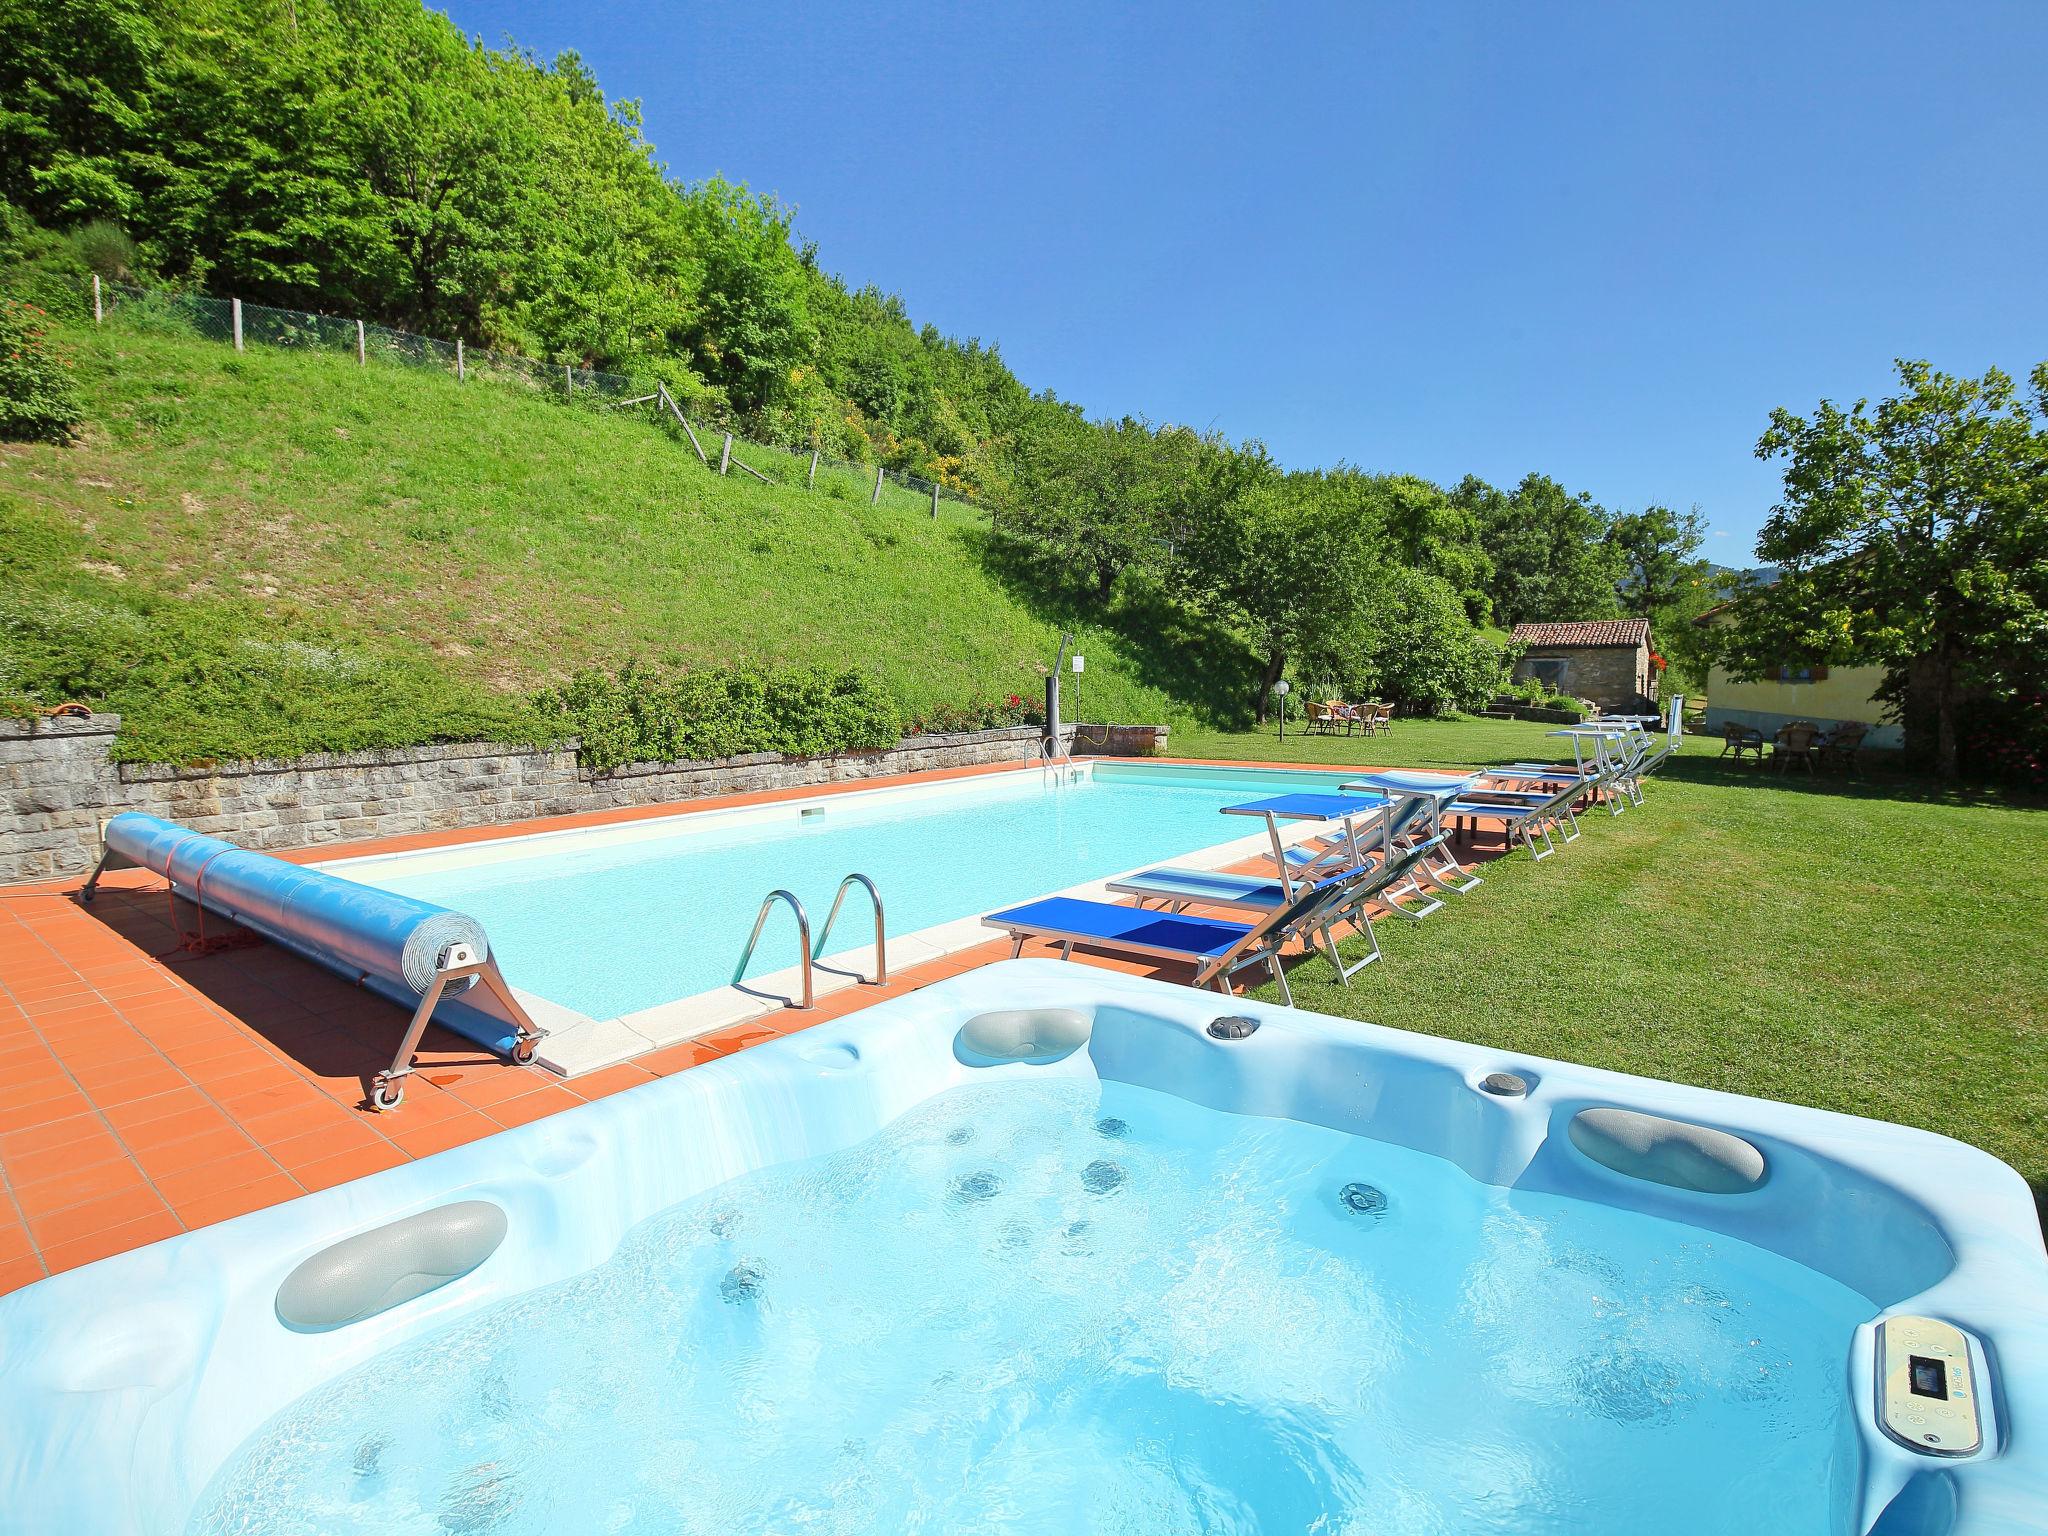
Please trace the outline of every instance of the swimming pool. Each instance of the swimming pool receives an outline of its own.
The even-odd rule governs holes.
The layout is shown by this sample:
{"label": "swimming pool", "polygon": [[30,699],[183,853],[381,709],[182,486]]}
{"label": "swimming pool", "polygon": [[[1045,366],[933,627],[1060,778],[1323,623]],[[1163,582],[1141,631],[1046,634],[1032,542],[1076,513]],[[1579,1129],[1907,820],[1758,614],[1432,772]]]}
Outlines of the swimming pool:
{"label": "swimming pool", "polygon": [[[856,870],[875,881],[902,962],[913,962],[989,936],[970,923],[947,944],[913,942],[959,920],[1158,862],[1231,845],[1241,856],[1262,847],[1260,821],[1221,815],[1223,808],[1286,788],[1336,788],[1343,775],[1091,762],[1060,783],[1035,768],[924,785],[835,794],[743,810],[697,812],[606,828],[512,838],[412,854],[335,861],[322,866],[353,879],[465,913],[481,923],[505,972],[520,989],[592,1021],[631,1019],[647,1045],[667,1043],[691,1022],[720,1023],[731,1015],[708,1010],[666,1029],[665,1005],[727,987],[763,899],[772,888],[789,889],[805,904],[814,927],[823,924],[839,882]],[[748,974],[761,982],[797,961],[796,927],[787,911],[773,911]],[[864,896],[855,890],[828,943],[871,974],[872,923]],[[559,1037],[543,1044],[543,1061],[553,1061],[575,1045]],[[571,1071],[606,1063],[600,1058],[574,1058]]]}
{"label": "swimming pool", "polygon": [[[0,1300],[0,1530],[98,1532],[953,1531],[1450,1530],[1955,1536],[2041,1530],[2048,1499],[2048,1267],[2024,1181],[1984,1153],[1924,1132],[1501,1053],[1050,962],[997,965],[535,1125],[61,1276]],[[342,1239],[452,1210],[451,1201],[495,1209],[503,1237],[478,1266],[436,1289],[324,1332],[285,1325],[291,1278]],[[1875,1329],[1919,1313],[1959,1325],[1983,1443],[1962,1456],[1911,1449],[1880,1427]],[[1583,1130],[1618,1112],[1666,1128],[1692,1151],[1635,1153]]]}

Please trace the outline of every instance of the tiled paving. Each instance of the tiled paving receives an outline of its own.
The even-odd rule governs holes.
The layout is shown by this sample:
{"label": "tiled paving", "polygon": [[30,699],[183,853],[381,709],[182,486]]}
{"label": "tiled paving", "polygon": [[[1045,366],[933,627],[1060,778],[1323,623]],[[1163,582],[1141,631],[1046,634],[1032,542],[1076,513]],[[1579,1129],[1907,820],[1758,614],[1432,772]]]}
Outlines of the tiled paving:
{"label": "tiled paving", "polygon": [[[83,1263],[432,1154],[841,1015],[1007,956],[1003,939],[901,972],[884,987],[859,986],[823,995],[814,1009],[763,1016],[573,1080],[510,1064],[448,1032],[429,1029],[403,1106],[382,1115],[367,1109],[365,1094],[403,1029],[404,1011],[290,954],[204,919],[156,877],[132,871],[107,877],[91,907],[77,900],[78,883],[0,890],[0,1294]],[[636,818],[638,810],[346,847],[352,854]],[[814,789],[659,808],[658,813],[814,795]],[[1091,964],[1186,979],[1181,972],[1090,955]],[[335,857],[326,847],[298,857]]]}

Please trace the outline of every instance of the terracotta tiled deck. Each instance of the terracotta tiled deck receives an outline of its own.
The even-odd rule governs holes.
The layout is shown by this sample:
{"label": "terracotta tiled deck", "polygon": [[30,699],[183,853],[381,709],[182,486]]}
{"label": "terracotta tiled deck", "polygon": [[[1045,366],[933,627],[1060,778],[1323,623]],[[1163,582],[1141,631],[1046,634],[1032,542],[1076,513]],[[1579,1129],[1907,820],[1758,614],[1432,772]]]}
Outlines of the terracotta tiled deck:
{"label": "terracotta tiled deck", "polygon": [[[403,1029],[403,1011],[297,957],[205,919],[210,949],[192,945],[201,917],[154,876],[129,872],[108,876],[91,907],[77,900],[82,881],[0,890],[0,1293],[115,1253],[429,1155],[841,1015],[1007,956],[1003,939],[899,973],[884,987],[857,986],[823,995],[815,1009],[768,1015],[573,1080],[510,1064],[450,1033],[430,1028],[403,1106],[384,1115],[368,1110],[365,1094]],[[306,859],[434,845],[818,794],[818,788],[310,850],[290,857]],[[1077,959],[1143,974],[1186,974],[1094,955]]]}

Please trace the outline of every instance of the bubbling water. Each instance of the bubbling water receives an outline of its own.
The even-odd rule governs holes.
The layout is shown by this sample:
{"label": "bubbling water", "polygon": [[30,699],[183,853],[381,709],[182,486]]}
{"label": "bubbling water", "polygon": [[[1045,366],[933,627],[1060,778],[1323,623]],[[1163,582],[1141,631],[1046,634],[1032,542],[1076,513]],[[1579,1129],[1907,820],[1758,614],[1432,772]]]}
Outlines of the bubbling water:
{"label": "bubbling water", "polygon": [[552,1533],[1224,1532],[1747,1532],[1766,1508],[1774,1530],[1844,1531],[1858,1455],[1844,1416],[1843,1360],[1866,1304],[1831,1280],[1725,1237],[1603,1206],[1482,1186],[1441,1160],[1317,1127],[1216,1113],[1146,1089],[1068,1081],[964,1086],[928,1102],[857,1148],[738,1180],[641,1224],[606,1265],[403,1347],[314,1391],[261,1428],[214,1480],[190,1526],[191,1536],[535,1536]]}

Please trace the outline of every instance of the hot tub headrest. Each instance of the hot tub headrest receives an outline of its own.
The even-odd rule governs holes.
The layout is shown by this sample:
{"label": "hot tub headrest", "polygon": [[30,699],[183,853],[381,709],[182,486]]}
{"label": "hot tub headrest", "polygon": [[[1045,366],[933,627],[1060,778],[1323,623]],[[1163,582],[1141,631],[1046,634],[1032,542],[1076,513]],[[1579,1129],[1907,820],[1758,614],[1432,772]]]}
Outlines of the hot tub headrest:
{"label": "hot tub headrest", "polygon": [[956,1033],[955,1057],[969,1065],[984,1066],[1010,1062],[1043,1064],[1061,1060],[1087,1044],[1093,1027],[1089,1016],[1075,1009],[1047,1007],[988,1011],[970,1018]]}
{"label": "hot tub headrest", "polygon": [[275,1303],[276,1315],[286,1326],[301,1332],[326,1331],[368,1318],[442,1286],[475,1269],[499,1247],[509,1229],[506,1214],[497,1204],[473,1199],[446,1205],[351,1236],[327,1247],[299,1264],[280,1286]]}
{"label": "hot tub headrest", "polygon": [[1612,1107],[1595,1107],[1577,1112],[1568,1126],[1569,1140],[1584,1156],[1618,1173],[1676,1188],[1715,1194],[1747,1193],[1763,1186],[1769,1170],[1761,1149],[1733,1133],[1698,1124]]}

